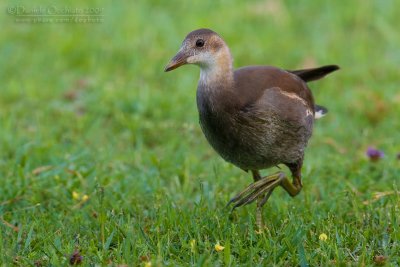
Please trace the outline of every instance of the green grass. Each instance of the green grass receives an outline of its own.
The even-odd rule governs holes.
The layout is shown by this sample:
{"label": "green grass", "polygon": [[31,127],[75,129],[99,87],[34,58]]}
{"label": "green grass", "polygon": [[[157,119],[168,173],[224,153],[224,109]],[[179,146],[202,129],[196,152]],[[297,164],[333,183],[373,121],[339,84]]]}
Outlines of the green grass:
{"label": "green grass", "polygon": [[[0,69],[0,263],[5,266],[60,266],[69,264],[69,256],[76,250],[81,251],[83,265],[141,266],[150,261],[155,266],[328,266],[368,266],[376,264],[375,256],[384,256],[387,266],[400,266],[400,199],[399,193],[400,160],[395,159],[400,150],[400,93],[399,89],[400,37],[398,29],[400,13],[399,1],[187,1],[154,1],[137,0],[130,4],[113,1],[72,1],[56,4],[52,1],[5,1],[1,3]],[[236,65],[269,64],[291,69],[337,63],[342,69],[323,80],[310,85],[319,104],[327,106],[331,112],[327,117],[317,122],[312,140],[307,150],[303,171],[305,189],[294,199],[278,189],[263,210],[269,229],[263,234],[255,234],[255,205],[239,209],[231,215],[224,207],[229,199],[252,181],[250,175],[226,163],[210,148],[200,130],[195,100],[195,91],[200,70],[194,67],[185,67],[168,74],[163,73],[164,66],[175,53],[184,37],[190,30],[207,26],[221,34],[230,46]],[[4,10],[15,5],[30,6],[104,7],[104,22],[95,24],[55,23],[42,24],[18,23]],[[385,151],[386,158],[373,164],[363,155],[369,145]],[[226,248],[220,252],[214,250],[217,241]],[[374,198],[376,192],[390,192],[386,196]],[[325,242],[318,239],[323,232],[329,237]],[[84,204],[80,198],[85,194],[90,198]],[[79,193],[79,199],[73,198],[73,192]],[[265,174],[278,171],[270,168]]]}

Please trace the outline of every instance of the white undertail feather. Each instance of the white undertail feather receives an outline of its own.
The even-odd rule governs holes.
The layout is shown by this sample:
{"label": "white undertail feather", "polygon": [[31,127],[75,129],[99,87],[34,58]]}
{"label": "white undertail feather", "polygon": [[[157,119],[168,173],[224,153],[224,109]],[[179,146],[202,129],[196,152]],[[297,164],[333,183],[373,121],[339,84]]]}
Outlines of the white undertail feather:
{"label": "white undertail feather", "polygon": [[314,118],[317,119],[318,119],[324,116],[328,113],[328,109],[326,107],[318,105],[315,105],[315,111]]}
{"label": "white undertail feather", "polygon": [[325,116],[327,114],[325,113],[321,110],[317,110],[319,111],[315,111],[314,119],[315,117],[315,119],[319,119]]}

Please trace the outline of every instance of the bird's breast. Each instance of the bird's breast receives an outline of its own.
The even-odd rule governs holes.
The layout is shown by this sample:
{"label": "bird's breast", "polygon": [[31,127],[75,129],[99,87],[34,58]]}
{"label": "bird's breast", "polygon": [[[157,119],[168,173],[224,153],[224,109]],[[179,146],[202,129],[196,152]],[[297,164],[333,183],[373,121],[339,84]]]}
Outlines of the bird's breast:
{"label": "bird's breast", "polygon": [[238,133],[238,127],[236,120],[237,112],[234,108],[225,106],[226,102],[224,99],[212,92],[206,92],[202,89],[197,90],[197,103],[199,114],[199,121],[203,132],[207,140],[214,149],[225,159],[229,161],[231,156],[235,155],[235,150],[239,147],[240,137]]}

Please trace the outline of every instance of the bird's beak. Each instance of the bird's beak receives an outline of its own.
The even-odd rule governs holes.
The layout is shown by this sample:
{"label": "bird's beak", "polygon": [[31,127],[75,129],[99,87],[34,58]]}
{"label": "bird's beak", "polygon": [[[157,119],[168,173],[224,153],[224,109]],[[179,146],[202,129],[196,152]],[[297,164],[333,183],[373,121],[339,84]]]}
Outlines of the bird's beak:
{"label": "bird's beak", "polygon": [[187,60],[188,56],[186,54],[183,50],[180,50],[171,60],[167,65],[164,70],[166,72],[173,70],[185,64],[187,64]]}

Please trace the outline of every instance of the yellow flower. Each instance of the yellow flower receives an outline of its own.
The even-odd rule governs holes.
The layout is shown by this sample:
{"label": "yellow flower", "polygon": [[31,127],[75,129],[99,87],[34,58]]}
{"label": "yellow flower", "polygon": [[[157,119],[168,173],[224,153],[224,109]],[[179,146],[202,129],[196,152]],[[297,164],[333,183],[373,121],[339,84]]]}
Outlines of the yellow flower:
{"label": "yellow flower", "polygon": [[76,200],[78,200],[80,197],[79,193],[78,193],[75,191],[73,191],[72,194],[72,198]]}
{"label": "yellow flower", "polygon": [[263,234],[264,233],[262,229],[258,229],[260,230],[255,230],[255,233],[259,235]]}
{"label": "yellow flower", "polygon": [[319,240],[324,241],[325,241],[329,238],[328,237],[325,233],[321,233],[319,236]]}
{"label": "yellow flower", "polygon": [[216,245],[215,243],[215,249],[218,253],[219,252],[225,249],[225,247],[220,245],[218,241]]}
{"label": "yellow flower", "polygon": [[197,240],[193,239],[190,241],[191,252],[194,253],[195,251],[196,241]]}
{"label": "yellow flower", "polygon": [[151,267],[152,265],[151,261],[147,261],[149,262],[145,262],[144,266],[147,267]]}
{"label": "yellow flower", "polygon": [[86,202],[89,198],[89,196],[85,194],[85,195],[82,196],[82,202]]}

